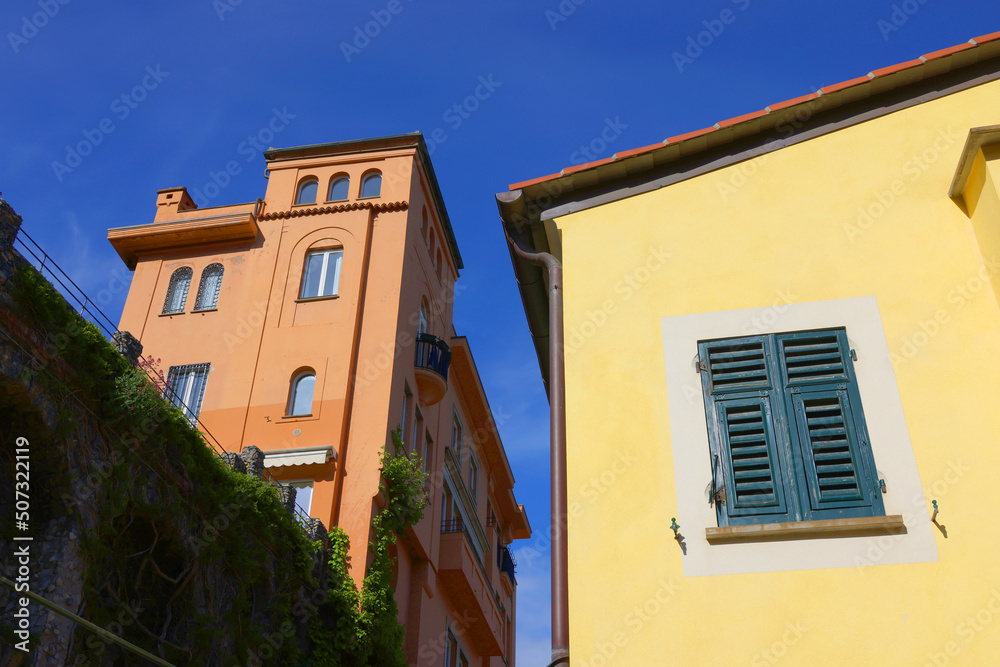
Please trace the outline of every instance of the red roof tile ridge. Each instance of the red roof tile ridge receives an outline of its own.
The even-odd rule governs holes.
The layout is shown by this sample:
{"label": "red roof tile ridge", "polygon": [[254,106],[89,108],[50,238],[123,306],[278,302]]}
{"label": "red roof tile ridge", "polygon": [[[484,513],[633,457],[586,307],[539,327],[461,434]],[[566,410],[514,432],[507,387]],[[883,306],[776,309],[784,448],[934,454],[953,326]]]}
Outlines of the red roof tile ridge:
{"label": "red roof tile ridge", "polygon": [[767,106],[762,110],[752,112],[720,121],[709,127],[664,139],[661,143],[615,153],[610,157],[564,168],[558,173],[512,184],[509,187],[512,191],[588,170],[617,160],[631,158],[663,148],[688,141],[724,129],[754,120],[760,117],[820,98],[831,94],[912,68],[921,66],[930,61],[937,60],[1000,38],[1000,31],[972,38],[968,42],[925,54],[916,59],[873,70],[864,76],[825,86],[812,93]]}

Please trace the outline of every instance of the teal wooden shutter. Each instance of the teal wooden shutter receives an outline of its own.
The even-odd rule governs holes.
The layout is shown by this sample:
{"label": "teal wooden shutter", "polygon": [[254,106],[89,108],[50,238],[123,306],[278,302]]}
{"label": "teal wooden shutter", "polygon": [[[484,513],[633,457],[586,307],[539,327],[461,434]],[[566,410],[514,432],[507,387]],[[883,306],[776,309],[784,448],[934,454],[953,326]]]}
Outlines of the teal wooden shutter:
{"label": "teal wooden shutter", "polygon": [[875,469],[845,330],[832,330],[778,335],[777,339],[784,390],[786,410],[791,417],[790,434],[794,463],[805,486],[798,490],[807,515],[815,519],[884,514],[881,497],[877,490]]}
{"label": "teal wooden shutter", "polygon": [[787,436],[778,415],[782,409],[781,395],[776,390],[777,365],[774,361],[773,346],[766,335],[699,343],[699,357],[703,362],[704,379],[703,384],[713,470],[717,470],[714,481],[716,489],[724,489],[724,494],[718,494],[717,512],[720,526],[788,521],[791,515],[789,500],[792,496],[781,450],[787,449]]}
{"label": "teal wooden shutter", "polygon": [[767,396],[762,397],[716,401],[716,409],[720,424],[719,432],[729,517],[745,517],[755,515],[787,514],[788,510],[780,472],[772,410]]}

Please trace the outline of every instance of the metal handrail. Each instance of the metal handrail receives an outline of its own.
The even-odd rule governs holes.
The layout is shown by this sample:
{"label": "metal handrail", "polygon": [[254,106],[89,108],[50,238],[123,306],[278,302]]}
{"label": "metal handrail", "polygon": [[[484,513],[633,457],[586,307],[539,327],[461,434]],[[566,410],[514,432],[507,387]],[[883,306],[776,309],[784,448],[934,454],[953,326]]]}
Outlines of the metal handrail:
{"label": "metal handrail", "polygon": [[446,380],[451,359],[451,349],[442,339],[427,333],[419,333],[416,339],[415,366],[436,372]]}
{"label": "metal handrail", "polygon": [[[15,236],[14,241],[19,243],[26,253],[38,263],[37,267],[28,262],[44,279],[46,271],[62,289],[57,291],[66,299],[67,295],[80,305],[79,314],[93,323],[111,340],[120,331],[113,322],[45,250],[21,227]],[[203,423],[198,417],[192,423],[203,436],[203,441],[220,456],[227,451]],[[162,381],[163,377],[158,377],[149,369],[147,356],[139,355],[139,359],[148,363],[136,365],[154,383]],[[293,514],[301,526],[305,531],[305,521],[312,518],[296,505]],[[278,480],[265,468],[262,477],[263,481],[278,486]],[[180,408],[191,410],[179,399],[175,405]],[[444,372],[447,373],[447,362],[451,360],[449,348]]]}

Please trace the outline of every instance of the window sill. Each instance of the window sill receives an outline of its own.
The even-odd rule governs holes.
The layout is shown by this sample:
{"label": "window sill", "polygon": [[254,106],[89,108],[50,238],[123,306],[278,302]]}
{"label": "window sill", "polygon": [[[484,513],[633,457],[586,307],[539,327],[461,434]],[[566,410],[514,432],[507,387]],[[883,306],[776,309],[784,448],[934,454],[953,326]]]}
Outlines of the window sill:
{"label": "window sill", "polygon": [[185,314],[185,311],[176,311],[178,312],[173,312],[163,313],[159,314],[159,317],[171,317]]}
{"label": "window sill", "polygon": [[773,541],[797,539],[812,539],[830,537],[850,537],[866,535],[895,534],[906,534],[906,528],[901,515],[851,518],[841,519],[746,525],[723,527],[710,527],[706,529],[706,538],[710,544],[722,544],[744,542]]}
{"label": "window sill", "polygon": [[192,314],[196,313],[200,313],[217,312],[218,308],[206,308],[204,309],[200,309],[192,310],[191,312]]}
{"label": "window sill", "polygon": [[310,412],[309,414],[293,415],[284,415],[280,418],[283,420],[296,419],[306,419],[314,417]]}
{"label": "window sill", "polygon": [[343,204],[348,203],[349,199],[344,198],[346,199],[331,200],[327,200],[323,203],[328,204]]}
{"label": "window sill", "polygon": [[338,299],[340,295],[334,294],[335,295],[330,295],[311,297],[307,297],[297,298],[294,303],[299,303],[308,302],[328,300]]}

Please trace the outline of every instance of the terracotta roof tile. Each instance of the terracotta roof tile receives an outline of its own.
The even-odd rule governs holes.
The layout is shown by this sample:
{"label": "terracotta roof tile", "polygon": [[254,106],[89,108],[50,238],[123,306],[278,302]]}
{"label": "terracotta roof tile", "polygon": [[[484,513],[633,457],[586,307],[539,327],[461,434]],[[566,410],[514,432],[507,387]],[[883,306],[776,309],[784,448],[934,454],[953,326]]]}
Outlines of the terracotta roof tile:
{"label": "terracotta roof tile", "polygon": [[715,127],[721,129],[729,127],[767,114],[766,109],[757,111],[724,120],[716,123]]}
{"label": "terracotta roof tile", "polygon": [[981,36],[973,38],[973,40],[977,45],[1000,39],[1000,32],[994,32]]}
{"label": "terracotta roof tile", "polygon": [[509,190],[512,191],[524,188],[550,180],[557,178],[562,174],[556,173],[512,184],[509,185]]}
{"label": "terracotta roof tile", "polygon": [[666,145],[663,141],[659,143],[650,145],[639,148],[624,151],[614,154],[614,159],[619,160],[630,157],[653,151]]}
{"label": "terracotta roof tile", "polygon": [[804,103],[813,99],[820,97],[820,92],[811,93],[811,94],[794,98],[768,106],[765,110],[771,113],[799,104]]}
{"label": "terracotta roof tile", "polygon": [[667,144],[674,144],[705,135],[706,134],[716,131],[717,128],[714,126],[703,129],[671,137],[664,141]]}
{"label": "terracotta roof tile", "polygon": [[966,43],[928,53],[917,59],[872,71],[867,76],[859,77],[824,87],[813,93],[791,99],[771,105],[762,110],[721,121],[713,126],[671,137],[661,143],[619,152],[609,158],[565,168],[559,173],[509,185],[511,190],[527,187],[600,166],[621,159],[652,152],[665,146],[685,142],[721,129],[733,126],[772,113],[856,86],[867,83],[874,79],[922,65],[926,62],[937,59],[972,48],[978,45],[1000,39],[1000,31],[973,38]]}
{"label": "terracotta roof tile", "polygon": [[561,175],[565,176],[587,170],[605,164],[610,163],[614,161],[614,157],[610,157],[599,160],[585,163],[565,168],[561,171]]}
{"label": "terracotta roof tile", "polygon": [[925,54],[919,58],[923,61],[928,61],[938,59],[967,49],[974,48],[974,45],[970,43],[966,43],[943,49],[926,54]]}
{"label": "terracotta roof tile", "polygon": [[821,88],[820,91],[822,94],[827,95],[858,85],[871,81],[871,76],[863,76]]}
{"label": "terracotta roof tile", "polygon": [[924,61],[919,59],[915,59],[887,67],[881,68],[873,71],[869,73],[869,77],[873,78],[877,78],[889,75],[903,70],[922,65]]}

